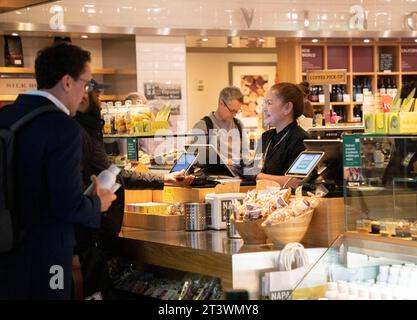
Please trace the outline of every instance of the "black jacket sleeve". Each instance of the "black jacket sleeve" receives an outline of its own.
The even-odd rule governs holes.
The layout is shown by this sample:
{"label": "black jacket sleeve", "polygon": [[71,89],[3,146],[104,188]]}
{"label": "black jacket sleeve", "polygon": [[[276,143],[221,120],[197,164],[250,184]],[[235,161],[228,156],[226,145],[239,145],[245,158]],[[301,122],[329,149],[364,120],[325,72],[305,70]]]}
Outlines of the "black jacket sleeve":
{"label": "black jacket sleeve", "polygon": [[[112,164],[107,155],[102,141],[89,135],[86,130],[82,130],[83,148],[84,158],[83,156],[84,167],[90,166],[92,173],[98,173],[108,168]],[[119,179],[123,180],[122,182],[126,189],[163,189],[164,183],[164,177],[162,174],[144,173],[126,170],[122,170],[119,175]]]}
{"label": "black jacket sleeve", "polygon": [[46,152],[45,167],[46,175],[47,179],[48,195],[52,195],[48,200],[53,213],[57,219],[70,223],[79,223],[92,228],[99,228],[101,219],[100,204],[99,198],[95,196],[90,198],[83,195],[82,180],[80,170],[81,153],[80,142],[80,132],[78,127],[75,122],[66,120],[56,124],[60,128],[55,131],[60,133],[52,137],[48,145],[48,152]]}

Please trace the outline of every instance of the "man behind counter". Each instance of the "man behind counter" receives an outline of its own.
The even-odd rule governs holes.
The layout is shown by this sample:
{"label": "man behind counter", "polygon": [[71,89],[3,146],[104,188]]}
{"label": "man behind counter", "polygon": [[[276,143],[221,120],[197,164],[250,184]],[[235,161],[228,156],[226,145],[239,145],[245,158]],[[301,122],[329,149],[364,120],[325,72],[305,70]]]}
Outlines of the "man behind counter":
{"label": "man behind counter", "polygon": [[239,164],[241,160],[242,144],[242,124],[236,117],[237,114],[241,112],[241,108],[243,101],[243,96],[239,88],[233,86],[222,88],[219,96],[217,110],[211,113],[200,120],[194,125],[193,130],[195,132],[204,132],[205,134],[209,134],[205,141],[198,140],[199,143],[209,143],[215,146],[225,160],[226,159],[229,164]]}
{"label": "man behind counter", "polygon": [[256,152],[255,159],[252,168],[247,168],[245,175],[249,175],[258,180],[264,179],[268,180],[272,180],[286,186],[295,187],[299,184],[301,180],[284,176],[288,169],[298,156],[305,148],[303,141],[309,138],[308,133],[301,128],[297,122],[297,118],[303,113],[304,105],[304,97],[303,92],[299,86],[291,83],[281,83],[273,85],[265,96],[263,111],[264,113],[264,123],[274,128],[267,131],[262,134],[261,141]]}

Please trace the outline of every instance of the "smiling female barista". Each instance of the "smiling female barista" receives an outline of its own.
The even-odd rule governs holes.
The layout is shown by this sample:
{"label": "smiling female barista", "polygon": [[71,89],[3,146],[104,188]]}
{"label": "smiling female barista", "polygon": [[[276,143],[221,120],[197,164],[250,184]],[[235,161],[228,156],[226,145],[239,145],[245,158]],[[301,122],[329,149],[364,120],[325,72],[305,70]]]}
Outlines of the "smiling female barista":
{"label": "smiling female barista", "polygon": [[303,113],[304,103],[304,99],[303,92],[299,86],[291,83],[282,83],[274,85],[266,94],[263,109],[264,115],[264,124],[276,127],[263,133],[261,138],[262,144],[257,151],[254,165],[260,172],[256,176],[257,180],[265,179],[275,181],[282,185],[286,185],[292,187],[296,187],[300,181],[299,179],[284,177],[285,173],[301,152],[305,150],[303,140],[309,138],[309,134],[299,126],[296,119]]}

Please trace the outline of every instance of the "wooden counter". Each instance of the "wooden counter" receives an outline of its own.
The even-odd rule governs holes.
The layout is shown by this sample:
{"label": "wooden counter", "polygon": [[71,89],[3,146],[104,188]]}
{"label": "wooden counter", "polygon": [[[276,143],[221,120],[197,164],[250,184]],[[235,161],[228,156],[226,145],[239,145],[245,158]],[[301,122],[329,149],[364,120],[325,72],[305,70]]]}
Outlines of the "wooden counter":
{"label": "wooden counter", "polygon": [[216,231],[212,230],[196,232],[176,231],[151,231],[124,227],[119,235],[123,240],[123,245],[124,255],[133,261],[187,272],[191,272],[220,278],[224,288],[233,288],[233,270],[232,261],[233,255],[245,253],[262,252],[273,252],[272,245],[244,245],[242,240],[236,239],[228,239],[225,231]]}

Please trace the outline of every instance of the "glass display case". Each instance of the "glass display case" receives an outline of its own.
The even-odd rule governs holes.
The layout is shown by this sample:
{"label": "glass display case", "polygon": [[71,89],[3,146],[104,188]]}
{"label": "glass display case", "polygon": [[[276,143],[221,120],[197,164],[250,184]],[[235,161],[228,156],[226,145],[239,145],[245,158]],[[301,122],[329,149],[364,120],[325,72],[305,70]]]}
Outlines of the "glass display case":
{"label": "glass display case", "polygon": [[[333,244],[310,269],[292,292],[290,299],[305,299],[314,300],[318,299],[329,300],[415,300],[417,296],[417,246],[415,242],[403,243],[399,242],[395,243],[383,238],[381,242],[378,238],[367,238],[360,235],[347,232],[339,237]],[[324,274],[326,279],[319,284],[316,279],[323,279]]]}
{"label": "glass display case", "polygon": [[417,136],[356,135],[345,135],[343,139],[344,193],[346,224],[347,231],[357,233],[368,236],[407,241],[417,240]]}

